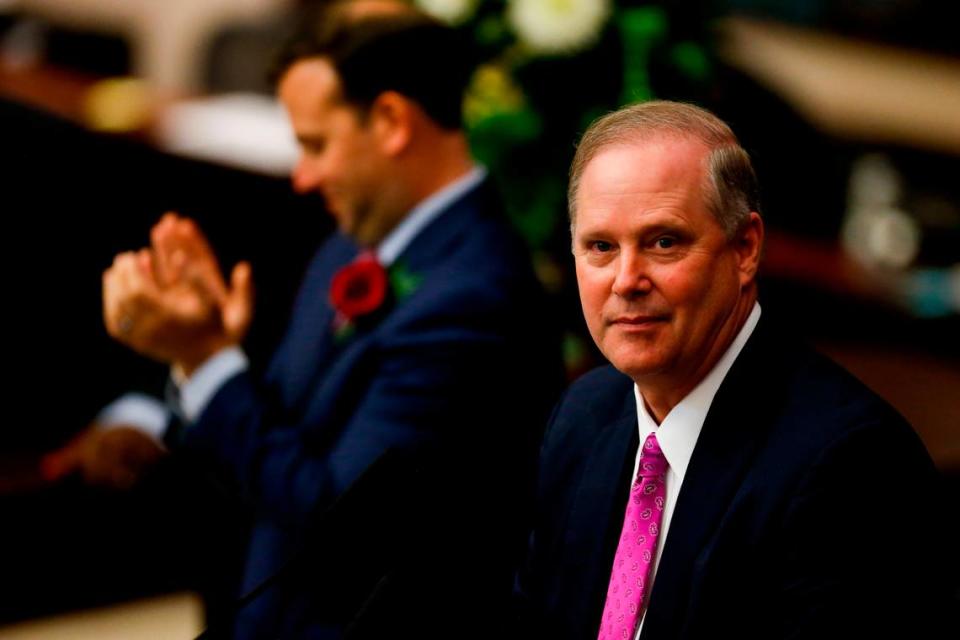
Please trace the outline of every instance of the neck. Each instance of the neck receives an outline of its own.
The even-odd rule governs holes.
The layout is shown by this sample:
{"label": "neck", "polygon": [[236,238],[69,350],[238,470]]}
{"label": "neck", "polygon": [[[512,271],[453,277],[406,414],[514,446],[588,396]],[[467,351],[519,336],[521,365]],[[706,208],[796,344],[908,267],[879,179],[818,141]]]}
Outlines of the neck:
{"label": "neck", "polygon": [[410,186],[408,209],[466,175],[474,166],[465,134],[458,130],[454,132],[437,131],[417,146],[409,150],[409,157],[405,159],[405,166],[409,168],[406,182]]}
{"label": "neck", "polygon": [[383,208],[376,214],[368,217],[370,225],[354,234],[355,239],[363,246],[373,247],[391,232],[416,205],[467,174],[474,166],[464,134],[458,131],[453,133],[437,132],[405,150],[393,167],[394,178],[383,182],[381,189]]}

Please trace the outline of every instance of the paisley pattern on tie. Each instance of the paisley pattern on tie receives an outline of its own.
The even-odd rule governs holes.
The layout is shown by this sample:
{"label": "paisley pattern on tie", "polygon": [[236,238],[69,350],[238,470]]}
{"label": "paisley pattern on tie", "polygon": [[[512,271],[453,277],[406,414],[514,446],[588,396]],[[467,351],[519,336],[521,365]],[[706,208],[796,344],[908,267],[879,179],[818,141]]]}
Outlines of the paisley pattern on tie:
{"label": "paisley pattern on tie", "polygon": [[598,640],[631,640],[647,603],[652,565],[655,557],[665,501],[665,476],[668,465],[654,434],[650,434],[644,442],[636,478],[632,486],[609,583],[607,596],[601,620]]}

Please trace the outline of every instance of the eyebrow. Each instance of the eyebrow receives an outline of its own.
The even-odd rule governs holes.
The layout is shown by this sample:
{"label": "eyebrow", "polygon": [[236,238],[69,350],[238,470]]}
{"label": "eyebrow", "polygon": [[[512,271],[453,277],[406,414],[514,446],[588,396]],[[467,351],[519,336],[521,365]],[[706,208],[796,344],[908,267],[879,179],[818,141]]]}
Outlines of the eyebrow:
{"label": "eyebrow", "polygon": [[297,141],[302,144],[315,143],[326,139],[326,134],[320,133],[304,133],[302,134],[298,134],[295,136]]}
{"label": "eyebrow", "polygon": [[[629,235],[636,237],[665,232],[671,232],[680,235],[689,235],[689,231],[686,225],[679,223],[660,222],[658,221],[631,231]],[[581,222],[574,225],[574,237],[587,238],[612,235],[603,226],[593,227],[585,225]]]}

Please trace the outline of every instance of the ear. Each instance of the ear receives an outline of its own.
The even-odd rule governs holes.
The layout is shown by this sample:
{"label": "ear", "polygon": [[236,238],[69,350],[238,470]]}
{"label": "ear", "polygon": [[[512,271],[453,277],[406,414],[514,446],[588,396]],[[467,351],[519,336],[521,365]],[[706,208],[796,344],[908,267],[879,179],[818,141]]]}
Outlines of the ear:
{"label": "ear", "polygon": [[385,91],[376,98],[371,106],[369,114],[371,128],[384,154],[391,157],[395,157],[401,154],[410,144],[413,134],[415,112],[411,101],[396,91]]}
{"label": "ear", "polygon": [[736,250],[738,258],[738,268],[740,275],[740,283],[743,288],[755,281],[761,257],[764,237],[764,225],[758,213],[751,212],[747,221],[738,232],[734,240]]}

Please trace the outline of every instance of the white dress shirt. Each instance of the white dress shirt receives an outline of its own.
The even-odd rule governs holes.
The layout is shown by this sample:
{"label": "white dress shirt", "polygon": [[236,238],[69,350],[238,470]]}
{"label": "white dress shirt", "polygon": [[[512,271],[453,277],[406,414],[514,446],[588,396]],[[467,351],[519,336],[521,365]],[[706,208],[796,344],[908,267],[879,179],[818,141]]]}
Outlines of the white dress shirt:
{"label": "white dress shirt", "polygon": [[[690,459],[706,417],[717,391],[756,326],[762,310],[756,302],[744,325],[728,348],[704,379],[667,414],[659,426],[647,410],[639,388],[635,384],[634,389],[637,409],[640,443],[644,442],[649,434],[654,433],[668,464],[665,483],[666,495],[659,537],[649,583],[652,591],[663,548],[667,538],[674,509]],[[631,483],[636,476],[642,450],[640,446],[637,453]],[[639,638],[643,623],[642,617],[634,638]]]}

